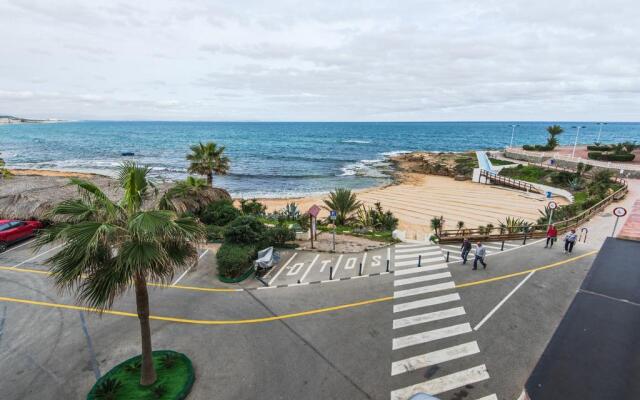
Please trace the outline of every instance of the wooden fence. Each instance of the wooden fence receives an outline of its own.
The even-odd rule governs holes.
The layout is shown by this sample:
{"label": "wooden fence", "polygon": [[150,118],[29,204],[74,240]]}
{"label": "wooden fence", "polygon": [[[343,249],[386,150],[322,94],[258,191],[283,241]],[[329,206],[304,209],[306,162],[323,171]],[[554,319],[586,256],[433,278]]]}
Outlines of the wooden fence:
{"label": "wooden fence", "polygon": [[[468,238],[473,241],[492,241],[517,240],[526,238],[540,238],[546,236],[547,224],[533,224],[524,226],[508,227],[494,227],[488,233],[486,228],[482,229],[475,228],[469,229],[459,229],[441,230],[439,237],[441,243],[461,242],[464,238]],[[600,212],[611,203],[624,197],[628,191],[628,187],[626,181],[620,178],[612,178],[617,183],[623,186],[622,187],[598,203],[588,209],[573,217],[562,221],[551,221],[556,227],[559,234],[563,233],[571,229],[575,229],[596,214]]]}

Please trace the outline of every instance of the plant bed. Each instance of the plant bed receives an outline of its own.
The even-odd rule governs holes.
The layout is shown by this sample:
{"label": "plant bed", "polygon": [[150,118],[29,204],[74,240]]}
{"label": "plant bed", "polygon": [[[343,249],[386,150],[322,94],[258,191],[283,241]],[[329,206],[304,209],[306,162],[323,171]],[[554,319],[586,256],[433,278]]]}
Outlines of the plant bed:
{"label": "plant bed", "polygon": [[184,354],[168,350],[153,351],[153,361],[157,374],[157,380],[153,385],[143,386],[139,385],[141,356],[139,355],[122,362],[113,368],[96,382],[87,396],[87,400],[113,399],[142,400],[156,399],[163,400],[184,400],[190,392],[195,379],[195,373],[190,359]]}

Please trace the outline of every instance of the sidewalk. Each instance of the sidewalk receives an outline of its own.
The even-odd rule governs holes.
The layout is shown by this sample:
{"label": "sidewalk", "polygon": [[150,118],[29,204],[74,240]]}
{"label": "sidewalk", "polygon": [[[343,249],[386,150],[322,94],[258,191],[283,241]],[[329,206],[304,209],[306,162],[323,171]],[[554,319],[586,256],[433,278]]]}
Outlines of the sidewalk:
{"label": "sidewalk", "polygon": [[640,241],[640,200],[636,195],[636,200],[631,209],[627,209],[628,215],[625,223],[624,224],[617,237],[622,239]]}

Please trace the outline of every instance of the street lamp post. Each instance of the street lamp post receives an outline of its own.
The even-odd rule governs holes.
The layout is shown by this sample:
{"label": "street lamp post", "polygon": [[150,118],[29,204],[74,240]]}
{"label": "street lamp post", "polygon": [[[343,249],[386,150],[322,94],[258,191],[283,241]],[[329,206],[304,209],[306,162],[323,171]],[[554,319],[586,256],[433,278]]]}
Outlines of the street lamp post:
{"label": "street lamp post", "polygon": [[600,139],[603,127],[603,125],[607,125],[606,124],[605,122],[599,122],[598,125],[600,126],[597,138],[596,143],[600,143]]}
{"label": "street lamp post", "polygon": [[516,127],[520,126],[517,124],[513,124],[511,125],[512,129],[512,133],[511,137],[510,146],[508,147],[512,148],[513,146],[513,144],[515,132]]}
{"label": "street lamp post", "polygon": [[578,141],[580,129],[586,129],[586,126],[574,126],[571,128],[577,129],[576,135],[573,148],[572,155],[571,157],[574,158],[575,154],[576,148]]}

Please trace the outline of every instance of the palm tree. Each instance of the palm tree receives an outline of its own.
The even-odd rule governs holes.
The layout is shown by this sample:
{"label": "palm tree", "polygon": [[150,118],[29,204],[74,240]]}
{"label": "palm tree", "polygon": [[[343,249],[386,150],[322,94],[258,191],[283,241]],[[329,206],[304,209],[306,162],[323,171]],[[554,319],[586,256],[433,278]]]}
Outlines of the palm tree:
{"label": "palm tree", "polygon": [[558,145],[558,141],[556,137],[565,131],[563,129],[561,126],[557,125],[553,125],[546,128],[549,135],[549,137],[547,141],[547,147],[549,147],[551,151],[552,150]]}
{"label": "palm tree", "polygon": [[325,208],[329,210],[335,210],[337,215],[335,223],[338,225],[343,225],[350,219],[350,215],[359,208],[361,204],[357,199],[356,194],[349,189],[338,188],[329,194],[329,198],[324,200]]}
{"label": "palm tree", "polygon": [[226,175],[229,170],[229,159],[223,155],[225,148],[224,146],[217,146],[217,144],[212,142],[204,143],[200,142],[199,144],[190,147],[191,153],[186,156],[186,159],[191,162],[187,172],[206,176],[208,185],[211,186],[213,182],[213,175]]}
{"label": "palm tree", "polygon": [[152,385],[156,380],[156,373],[152,361],[152,349],[149,319],[149,301],[147,287],[147,279],[164,283],[170,282],[178,269],[197,260],[196,243],[203,241],[205,237],[204,227],[193,218],[179,218],[173,211],[142,208],[143,203],[155,189],[147,177],[150,169],[128,161],[120,166],[118,180],[125,194],[120,202],[114,202],[92,182],[74,178],[70,182],[79,189],[80,198],[63,201],[51,210],[51,216],[63,222],[47,227],[38,238],[37,243],[39,247],[55,242],[63,242],[61,250],[46,261],[51,264],[51,274],[57,287],[61,290],[74,292],[78,302],[102,311],[111,307],[115,299],[130,287],[134,288],[141,334],[142,359],[140,385]]}
{"label": "palm tree", "polygon": [[205,179],[188,176],[185,180],[177,182],[164,193],[161,197],[158,205],[160,209],[174,211],[181,214],[187,212],[191,212],[198,213],[209,204],[225,196],[221,196],[220,189],[215,189],[208,185]]}
{"label": "palm tree", "polygon": [[441,231],[442,227],[442,219],[438,217],[434,217],[430,220],[430,224],[431,228],[436,236],[439,236],[439,232]]}

